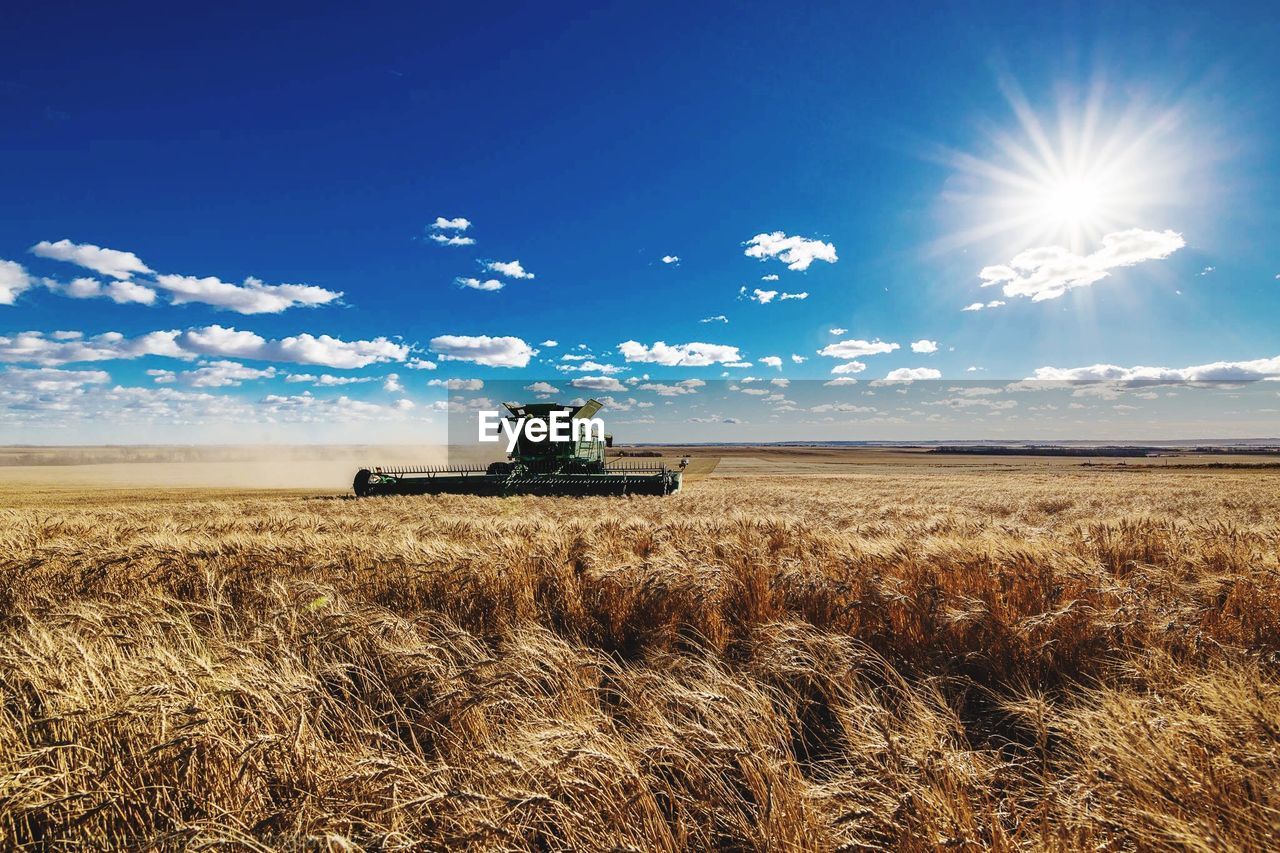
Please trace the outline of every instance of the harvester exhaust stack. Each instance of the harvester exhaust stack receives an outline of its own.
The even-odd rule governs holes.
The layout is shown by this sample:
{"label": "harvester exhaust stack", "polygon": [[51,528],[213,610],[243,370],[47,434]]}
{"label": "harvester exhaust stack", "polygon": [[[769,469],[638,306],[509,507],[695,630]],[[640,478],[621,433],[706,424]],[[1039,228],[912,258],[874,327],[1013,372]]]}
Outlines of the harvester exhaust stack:
{"label": "harvester exhaust stack", "polygon": [[[606,462],[605,450],[613,436],[594,436],[587,430],[571,430],[571,441],[533,441],[523,430],[506,462],[494,462],[485,467],[460,465],[392,467],[374,466],[358,470],[352,485],[356,496],[434,494],[586,496],[667,495],[681,490],[685,461],[675,470],[662,463]],[[544,422],[549,430],[552,413],[566,412],[570,422],[593,418],[603,405],[594,399],[576,407],[552,403],[504,404],[511,414],[503,419],[514,422],[534,420]]]}

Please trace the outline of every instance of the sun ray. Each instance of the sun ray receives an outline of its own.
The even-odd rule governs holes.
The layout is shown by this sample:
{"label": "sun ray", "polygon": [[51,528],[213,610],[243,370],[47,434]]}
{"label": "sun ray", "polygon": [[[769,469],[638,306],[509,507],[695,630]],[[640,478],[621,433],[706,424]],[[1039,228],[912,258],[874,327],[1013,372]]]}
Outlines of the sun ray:
{"label": "sun ray", "polygon": [[1080,254],[1092,250],[1107,233],[1126,228],[1168,226],[1155,211],[1187,203],[1187,176],[1194,158],[1186,139],[1186,114],[1179,104],[1158,110],[1130,93],[1120,107],[1109,103],[1110,92],[1102,75],[1098,75],[1080,92],[1064,86],[1053,110],[1036,109],[1019,84],[1007,76],[998,82],[1013,119],[1007,126],[987,128],[985,151],[941,149],[940,158],[952,168],[955,178],[940,197],[958,220],[956,227],[929,245],[933,251],[947,251],[980,243],[993,244],[993,256],[1008,258],[1029,247],[1058,245]]}

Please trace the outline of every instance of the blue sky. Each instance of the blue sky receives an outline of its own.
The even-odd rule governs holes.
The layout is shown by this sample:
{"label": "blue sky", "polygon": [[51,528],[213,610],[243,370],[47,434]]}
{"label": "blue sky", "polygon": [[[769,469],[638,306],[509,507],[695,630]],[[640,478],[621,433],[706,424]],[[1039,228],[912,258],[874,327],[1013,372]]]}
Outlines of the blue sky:
{"label": "blue sky", "polygon": [[755,6],[621,3],[586,13],[535,6],[222,6],[197,16],[129,2],[94,10],[54,2],[14,11],[0,34],[0,179],[0,441],[325,440],[368,434],[409,438],[431,418],[448,379],[557,379],[586,394],[662,378],[763,376],[808,379],[1243,378],[1280,375],[1280,150],[1279,17],[1264,4],[974,4]]}

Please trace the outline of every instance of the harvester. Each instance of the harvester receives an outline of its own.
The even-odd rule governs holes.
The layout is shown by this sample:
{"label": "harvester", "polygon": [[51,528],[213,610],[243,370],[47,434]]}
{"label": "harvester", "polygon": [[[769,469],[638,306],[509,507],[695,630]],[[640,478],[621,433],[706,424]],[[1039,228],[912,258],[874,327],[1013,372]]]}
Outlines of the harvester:
{"label": "harvester", "polygon": [[670,468],[661,462],[606,462],[606,448],[612,444],[612,437],[570,428],[570,441],[533,440],[528,422],[541,420],[543,433],[550,431],[553,420],[588,421],[603,407],[599,401],[589,400],[581,406],[568,406],[555,403],[503,403],[510,414],[503,418],[518,436],[506,461],[480,465],[450,465],[397,467],[375,466],[359,469],[352,484],[356,496],[441,494],[579,496],[669,495],[680,490],[687,459],[676,468]]}

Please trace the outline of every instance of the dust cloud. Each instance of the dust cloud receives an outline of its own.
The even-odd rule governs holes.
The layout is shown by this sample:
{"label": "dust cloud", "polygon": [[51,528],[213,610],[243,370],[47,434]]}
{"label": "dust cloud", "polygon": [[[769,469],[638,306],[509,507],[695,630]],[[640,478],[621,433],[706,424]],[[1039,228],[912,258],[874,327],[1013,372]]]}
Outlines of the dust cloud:
{"label": "dust cloud", "polygon": [[350,490],[354,474],[360,467],[407,465],[438,465],[456,461],[442,445],[398,445],[384,446],[179,447],[0,447],[0,485],[45,488],[115,488],[136,489],[159,488],[310,489],[339,492]]}

